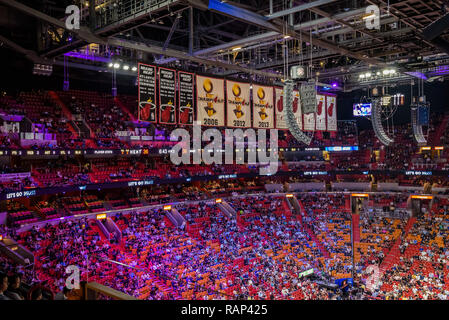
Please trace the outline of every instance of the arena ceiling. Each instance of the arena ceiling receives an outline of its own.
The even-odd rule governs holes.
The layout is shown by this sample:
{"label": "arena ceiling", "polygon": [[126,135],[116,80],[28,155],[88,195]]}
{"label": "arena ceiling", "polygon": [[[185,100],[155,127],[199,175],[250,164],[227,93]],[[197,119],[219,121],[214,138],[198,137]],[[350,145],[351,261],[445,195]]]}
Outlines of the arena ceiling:
{"label": "arena ceiling", "polygon": [[[350,90],[360,87],[360,74],[394,68],[398,71],[395,76],[374,78],[364,84],[409,82],[414,78],[423,78],[429,81],[444,79],[449,70],[449,24],[429,34],[428,27],[436,24],[449,13],[447,0],[311,0],[307,1],[289,0],[249,0],[231,1],[209,0],[87,0],[80,1],[20,0],[0,0],[1,9],[0,22],[0,40],[3,46],[18,52],[31,61],[62,66],[64,60],[72,67],[94,70],[107,69],[107,64],[116,60],[132,63],[139,61],[155,62],[161,65],[171,65],[228,76],[230,75],[257,80],[281,80],[287,67],[294,64],[313,65],[313,74],[323,83],[337,82],[340,88]],[[81,7],[81,30],[65,31],[65,8],[73,4]],[[365,21],[370,18],[366,11],[366,6],[375,5],[380,9],[380,29],[368,29]],[[122,74],[132,74],[121,69]]]}

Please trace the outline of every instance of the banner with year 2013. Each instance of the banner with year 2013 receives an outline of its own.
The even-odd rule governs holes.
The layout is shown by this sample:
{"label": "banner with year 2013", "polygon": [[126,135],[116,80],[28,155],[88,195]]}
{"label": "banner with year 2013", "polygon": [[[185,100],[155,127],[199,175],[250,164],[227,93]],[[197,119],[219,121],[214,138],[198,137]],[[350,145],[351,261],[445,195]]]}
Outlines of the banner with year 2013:
{"label": "banner with year 2013", "polygon": [[159,122],[163,124],[176,124],[176,72],[175,70],[163,68],[159,67]]}
{"label": "banner with year 2013", "polygon": [[156,68],[155,66],[139,63],[138,66],[138,115],[139,121],[153,122],[157,122],[156,90]]}
{"label": "banner with year 2013", "polygon": [[227,104],[227,126],[230,127],[243,128],[247,128],[251,127],[251,120],[250,97],[250,84],[226,80]]}
{"label": "banner with year 2013", "polygon": [[263,129],[270,129],[274,128],[274,99],[273,95],[274,91],[273,87],[263,86],[257,85],[253,85],[252,98],[253,96],[253,127]]}
{"label": "banner with year 2013", "polygon": [[197,101],[196,105],[197,111],[197,120],[200,121],[202,126],[225,126],[225,111],[224,88],[224,80],[216,78],[196,75],[196,83]]}
{"label": "banner with year 2013", "polygon": [[178,74],[179,96],[178,107],[178,114],[179,112],[178,120],[179,124],[192,125],[194,117],[194,107],[193,109],[194,101],[194,74],[186,72],[179,71]]}

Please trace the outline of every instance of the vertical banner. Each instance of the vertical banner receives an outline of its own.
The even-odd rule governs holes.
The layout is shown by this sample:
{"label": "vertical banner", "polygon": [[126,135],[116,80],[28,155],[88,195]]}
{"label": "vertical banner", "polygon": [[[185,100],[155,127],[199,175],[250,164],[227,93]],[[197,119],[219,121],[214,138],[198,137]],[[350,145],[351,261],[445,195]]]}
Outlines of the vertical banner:
{"label": "vertical banner", "polygon": [[303,126],[302,109],[300,96],[300,92],[298,90],[294,90],[293,93],[294,97],[293,104],[293,112],[295,116],[297,122],[300,129],[303,130]]}
{"label": "vertical banner", "polygon": [[302,130],[307,131],[315,131],[315,113],[311,113],[309,114],[303,114],[304,129]]}
{"label": "vertical banner", "polygon": [[[282,130],[288,129],[287,121],[287,117],[283,109],[283,89],[279,87],[275,87],[275,93],[276,109],[275,107],[276,115],[276,129],[284,129]],[[301,130],[303,129],[303,125],[302,112],[300,102],[300,94],[298,90],[294,90],[293,93],[294,98],[293,99],[293,112],[295,116],[296,121]]]}
{"label": "vertical banner", "polygon": [[227,126],[229,127],[246,128],[251,127],[251,120],[250,97],[250,84],[226,80],[227,104]]}
{"label": "vertical banner", "polygon": [[138,117],[139,121],[153,122],[157,122],[156,95],[156,68],[157,67],[140,63],[138,65],[138,104],[139,108]]}
{"label": "vertical banner", "polygon": [[288,127],[286,121],[286,116],[284,111],[284,107],[283,98],[284,100],[283,93],[283,88],[281,87],[275,87],[275,103],[276,123],[275,128],[278,129],[284,130],[289,128]]}
{"label": "vertical banner", "polygon": [[322,95],[318,94],[320,95],[317,95],[317,101],[316,122],[316,128],[315,126],[316,131],[326,131],[326,96]]}
{"label": "vertical banner", "polygon": [[332,131],[336,132],[338,128],[337,127],[337,114],[336,97],[334,96],[327,96],[326,99],[326,103],[327,127],[327,131]]}
{"label": "vertical banner", "polygon": [[196,81],[197,101],[196,105],[197,111],[197,120],[201,121],[201,125],[206,126],[225,126],[224,80],[215,78],[196,75]]}
{"label": "vertical banner", "polygon": [[165,124],[176,124],[176,72],[175,70],[163,68],[159,67],[159,122]]}
{"label": "vertical banner", "polygon": [[179,124],[193,125],[194,111],[193,105],[194,103],[194,97],[193,93],[194,89],[194,74],[192,73],[183,72],[179,71],[178,74],[179,96],[178,107],[178,120]]}
{"label": "vertical banner", "polygon": [[272,87],[256,85],[253,85],[252,97],[253,97],[253,128],[269,129],[274,128],[274,100],[273,98],[274,88]]}

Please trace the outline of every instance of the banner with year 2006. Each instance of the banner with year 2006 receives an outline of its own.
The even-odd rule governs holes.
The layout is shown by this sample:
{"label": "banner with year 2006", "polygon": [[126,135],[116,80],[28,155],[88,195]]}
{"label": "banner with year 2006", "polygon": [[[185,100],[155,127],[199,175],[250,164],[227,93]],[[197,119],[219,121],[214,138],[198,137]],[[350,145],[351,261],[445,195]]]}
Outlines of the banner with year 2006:
{"label": "banner with year 2006", "polygon": [[178,74],[179,96],[178,109],[179,114],[178,119],[179,124],[193,125],[194,116],[194,110],[193,106],[194,104],[194,74],[186,72],[179,71]]}
{"label": "banner with year 2006", "polygon": [[334,96],[327,96],[326,99],[326,106],[327,126],[327,130],[330,131],[337,131],[337,106],[336,97]]}
{"label": "banner with year 2006", "polygon": [[247,128],[251,127],[251,120],[250,97],[250,83],[243,83],[232,81],[226,80],[227,104],[227,126],[230,127],[243,128]]}
{"label": "banner with year 2006", "polygon": [[225,126],[225,111],[224,88],[224,80],[216,78],[196,75],[196,83],[197,101],[196,105],[197,111],[197,120],[200,121],[203,126]]}
{"label": "banner with year 2006", "polygon": [[153,122],[157,122],[156,92],[156,68],[157,67],[140,63],[138,65],[138,111],[139,121]]}
{"label": "banner with year 2006", "polygon": [[316,122],[315,127],[316,125],[316,131],[326,131],[327,127],[326,126],[326,96],[322,95],[317,95],[317,107],[316,116],[315,118]]}
{"label": "banner with year 2006", "polygon": [[175,70],[163,68],[159,67],[159,122],[165,124],[176,124],[176,72]]}
{"label": "banner with year 2006", "polygon": [[257,85],[253,85],[252,98],[253,96],[253,127],[256,128],[266,129],[270,129],[274,128],[274,99],[273,95],[274,91],[273,87],[263,86]]}
{"label": "banner with year 2006", "polygon": [[[276,113],[276,129],[279,129],[283,130],[288,129],[287,121],[287,117],[284,108],[284,104],[283,89],[280,87],[275,87],[275,99],[276,103],[275,107]],[[303,125],[302,116],[302,112],[300,104],[300,98],[298,90],[293,90],[293,112],[295,116],[296,122],[302,131]]]}

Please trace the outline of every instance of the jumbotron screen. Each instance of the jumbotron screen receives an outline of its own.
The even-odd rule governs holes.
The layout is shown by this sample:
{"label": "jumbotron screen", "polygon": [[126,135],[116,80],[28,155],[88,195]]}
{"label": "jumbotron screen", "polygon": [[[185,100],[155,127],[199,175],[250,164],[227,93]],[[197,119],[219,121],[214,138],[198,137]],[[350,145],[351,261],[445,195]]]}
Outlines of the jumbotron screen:
{"label": "jumbotron screen", "polygon": [[371,114],[372,107],[371,103],[367,103],[363,104],[359,103],[360,104],[354,104],[353,107],[353,115],[356,117],[361,117],[370,116]]}

